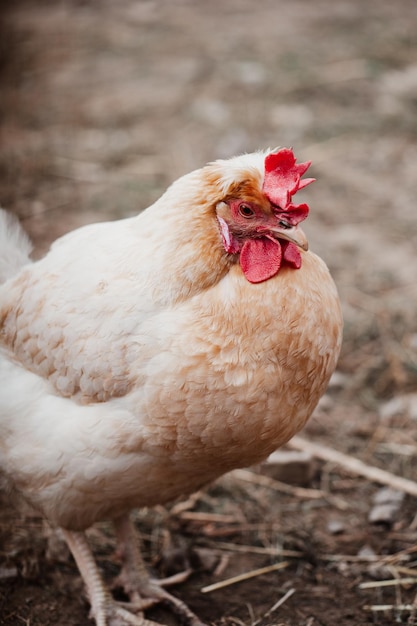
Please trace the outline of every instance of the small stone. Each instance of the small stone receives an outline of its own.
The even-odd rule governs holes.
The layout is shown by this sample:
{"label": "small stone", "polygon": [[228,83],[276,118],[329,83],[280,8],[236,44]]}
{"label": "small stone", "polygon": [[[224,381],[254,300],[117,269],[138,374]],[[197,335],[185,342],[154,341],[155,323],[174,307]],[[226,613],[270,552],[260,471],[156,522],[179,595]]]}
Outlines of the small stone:
{"label": "small stone", "polygon": [[290,484],[297,485],[306,485],[310,483],[313,472],[313,460],[311,455],[305,452],[299,451],[295,451],[277,450],[269,456],[267,460],[260,465],[260,472],[276,480]]}
{"label": "small stone", "polygon": [[368,517],[369,522],[373,524],[384,524],[390,526],[395,522],[404,500],[405,494],[401,492],[388,487],[384,487],[375,494],[373,498],[374,505],[371,510]]}
{"label": "small stone", "polygon": [[394,522],[397,516],[398,511],[398,507],[392,504],[386,504],[382,505],[378,505],[372,508],[369,514],[368,519],[370,523],[375,524],[385,524],[391,526]]}
{"label": "small stone", "polygon": [[330,534],[335,535],[341,534],[345,531],[346,527],[344,523],[340,520],[333,519],[335,520],[330,520],[327,525],[327,530],[328,530]]}
{"label": "small stone", "polygon": [[376,554],[372,547],[368,545],[364,545],[358,552],[358,556],[361,557],[374,557]]}

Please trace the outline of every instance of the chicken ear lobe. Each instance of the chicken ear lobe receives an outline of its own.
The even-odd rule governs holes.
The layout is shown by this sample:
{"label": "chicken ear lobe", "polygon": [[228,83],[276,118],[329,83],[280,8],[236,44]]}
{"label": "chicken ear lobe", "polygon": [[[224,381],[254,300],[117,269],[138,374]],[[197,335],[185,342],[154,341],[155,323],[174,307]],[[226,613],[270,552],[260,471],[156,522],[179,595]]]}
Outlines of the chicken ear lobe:
{"label": "chicken ear lobe", "polygon": [[269,279],[276,275],[280,269],[282,258],[282,249],[280,243],[276,240],[266,237],[246,240],[240,252],[240,265],[247,280],[252,283],[259,283]]}

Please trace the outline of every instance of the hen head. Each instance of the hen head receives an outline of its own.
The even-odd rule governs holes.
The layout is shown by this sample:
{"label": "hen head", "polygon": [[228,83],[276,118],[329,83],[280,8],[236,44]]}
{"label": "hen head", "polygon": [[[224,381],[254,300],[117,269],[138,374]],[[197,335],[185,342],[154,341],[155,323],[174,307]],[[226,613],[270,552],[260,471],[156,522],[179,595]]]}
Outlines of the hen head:
{"label": "hen head", "polygon": [[245,167],[245,157],[240,157],[241,161],[235,161],[234,180],[222,178],[228,195],[216,205],[216,213],[226,253],[239,256],[239,261],[243,272],[248,282],[257,283],[267,280],[277,274],[283,264],[296,269],[301,268],[301,257],[299,249],[308,250],[307,239],[298,224],[308,216],[309,208],[307,204],[294,204],[291,199],[296,192],[315,180],[311,178],[300,179],[310,166],[310,162],[297,164],[292,149],[284,148],[265,156],[261,176],[258,168]]}

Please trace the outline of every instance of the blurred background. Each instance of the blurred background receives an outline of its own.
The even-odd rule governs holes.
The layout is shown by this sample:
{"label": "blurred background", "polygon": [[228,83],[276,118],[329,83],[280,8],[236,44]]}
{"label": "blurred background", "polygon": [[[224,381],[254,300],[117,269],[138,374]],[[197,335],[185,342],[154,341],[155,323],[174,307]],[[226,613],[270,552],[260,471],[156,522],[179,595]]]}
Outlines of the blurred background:
{"label": "blurred background", "polygon": [[417,3],[413,0],[291,0],[199,0],[95,0],[32,1],[2,2],[0,32],[0,204],[18,215],[35,243],[35,255],[41,255],[55,238],[81,224],[129,216],[150,205],[175,178],[210,161],[266,147],[292,146],[299,161],[312,160],[311,174],[318,181],[304,193],[312,209],[305,227],[311,248],[326,260],[339,288],[345,316],[345,338],[337,377],[306,432],[313,438],[409,478],[417,478]]}

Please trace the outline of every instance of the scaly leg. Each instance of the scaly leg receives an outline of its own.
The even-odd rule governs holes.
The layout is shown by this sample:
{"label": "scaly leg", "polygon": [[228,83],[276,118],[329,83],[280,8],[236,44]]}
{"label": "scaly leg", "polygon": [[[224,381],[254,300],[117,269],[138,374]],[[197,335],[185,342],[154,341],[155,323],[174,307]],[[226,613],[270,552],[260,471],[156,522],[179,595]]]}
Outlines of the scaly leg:
{"label": "scaly leg", "polygon": [[[146,620],[142,614],[135,615],[120,606],[115,602],[106,588],[84,533],[63,530],[64,536],[69,547],[72,553],[87,589],[88,596],[91,604],[92,612],[97,626],[161,626],[155,622]],[[137,603],[131,607],[135,611],[149,606],[150,602],[139,603],[140,597],[137,595]]]}
{"label": "scaly leg", "polygon": [[163,589],[162,584],[171,584],[182,581],[187,577],[189,572],[172,577],[164,581],[160,581],[150,578],[141,555],[138,543],[138,535],[128,514],[114,520],[115,529],[118,546],[118,553],[122,561],[122,569],[119,579],[133,604],[144,597],[152,599],[154,603],[159,602],[168,606],[185,622],[190,626],[204,626],[197,616],[179,599],[173,596]]}

